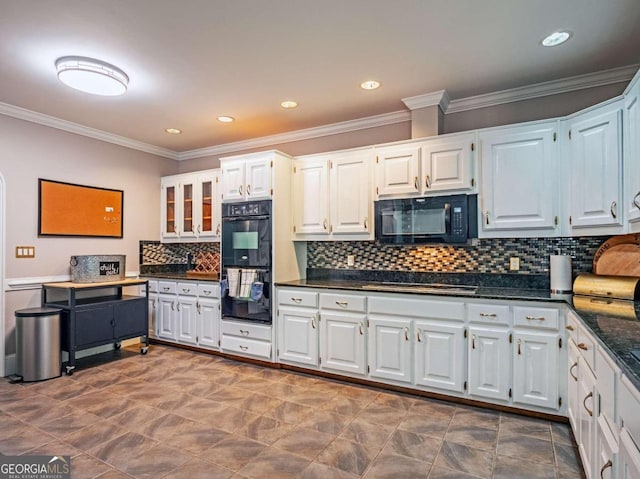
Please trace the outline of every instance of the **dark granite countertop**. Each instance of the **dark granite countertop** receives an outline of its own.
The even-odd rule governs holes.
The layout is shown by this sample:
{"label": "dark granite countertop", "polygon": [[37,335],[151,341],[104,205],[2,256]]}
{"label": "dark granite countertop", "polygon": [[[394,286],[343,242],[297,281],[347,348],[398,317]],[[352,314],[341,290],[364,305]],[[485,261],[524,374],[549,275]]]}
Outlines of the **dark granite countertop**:
{"label": "dark granite countertop", "polygon": [[[409,285],[406,290],[393,291],[400,294],[414,294],[481,299],[512,300],[521,300],[564,303],[569,305],[577,314],[585,326],[633,384],[640,391],[640,361],[631,354],[632,350],[640,349],[640,303],[636,302],[628,308],[626,314],[589,311],[575,306],[572,294],[553,294],[547,289],[521,287],[529,285],[521,282],[515,287],[507,287],[502,284],[492,284],[493,279],[484,277],[494,275],[468,275],[470,282],[466,284],[478,285],[474,292],[447,290],[425,292],[421,285],[412,291],[412,286],[423,281],[418,281]],[[315,278],[276,283],[276,286],[307,287],[323,289],[346,290],[364,292],[391,292],[385,283],[375,276],[376,281],[365,281],[361,276],[354,279],[332,278],[317,274]],[[448,275],[430,276],[426,279],[435,279],[440,283],[448,283],[442,280]],[[457,275],[453,284],[465,284]]]}

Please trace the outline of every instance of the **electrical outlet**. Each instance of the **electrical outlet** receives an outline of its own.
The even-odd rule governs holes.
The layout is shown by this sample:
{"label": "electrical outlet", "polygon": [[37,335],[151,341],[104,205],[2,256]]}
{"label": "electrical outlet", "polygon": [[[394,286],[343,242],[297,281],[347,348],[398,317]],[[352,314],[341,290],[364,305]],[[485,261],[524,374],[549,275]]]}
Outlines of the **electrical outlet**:
{"label": "electrical outlet", "polygon": [[355,265],[355,256],[353,255],[348,255],[347,258],[347,266],[349,266],[351,267]]}
{"label": "electrical outlet", "polygon": [[520,259],[517,257],[512,257],[510,258],[509,267],[510,271],[519,271],[520,267]]}

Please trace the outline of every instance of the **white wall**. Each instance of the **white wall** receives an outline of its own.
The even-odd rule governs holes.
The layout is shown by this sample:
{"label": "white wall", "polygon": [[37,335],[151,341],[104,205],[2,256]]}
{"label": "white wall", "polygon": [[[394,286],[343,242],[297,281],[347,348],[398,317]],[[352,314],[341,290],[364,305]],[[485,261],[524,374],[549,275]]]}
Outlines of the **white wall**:
{"label": "white wall", "polygon": [[[4,327],[6,354],[15,352],[14,323],[14,310],[39,305],[40,289],[15,290],[9,285],[19,278],[35,278],[69,275],[69,256],[83,254],[126,254],[127,272],[137,272],[139,265],[139,240],[159,240],[160,220],[160,177],[178,172],[178,162],[168,159],[21,120],[0,115],[0,172],[6,181],[6,243]],[[104,238],[38,237],[38,178],[123,190],[124,194],[123,239]],[[18,245],[35,246],[36,257],[32,259],[15,259],[15,249]]]}

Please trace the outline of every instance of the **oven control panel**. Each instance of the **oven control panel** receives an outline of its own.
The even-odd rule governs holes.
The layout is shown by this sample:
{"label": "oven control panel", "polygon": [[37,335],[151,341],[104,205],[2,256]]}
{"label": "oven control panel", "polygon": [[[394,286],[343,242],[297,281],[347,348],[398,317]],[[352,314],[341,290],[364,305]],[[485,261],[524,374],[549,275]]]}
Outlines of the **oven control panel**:
{"label": "oven control panel", "polygon": [[223,204],[222,217],[241,217],[254,216],[269,215],[271,211],[271,200],[266,200],[264,201],[257,201]]}

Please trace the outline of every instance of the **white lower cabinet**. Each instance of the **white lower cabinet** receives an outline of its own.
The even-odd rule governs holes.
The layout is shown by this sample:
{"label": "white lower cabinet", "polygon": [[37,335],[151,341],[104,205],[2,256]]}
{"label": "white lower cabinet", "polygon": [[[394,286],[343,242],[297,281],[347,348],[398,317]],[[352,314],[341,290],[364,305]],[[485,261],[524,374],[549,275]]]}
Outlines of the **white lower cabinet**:
{"label": "white lower cabinet", "polygon": [[509,338],[510,334],[508,328],[470,326],[469,331],[468,353],[469,361],[469,391],[472,396],[507,401],[511,395],[510,385],[511,365],[511,356]]}
{"label": "white lower cabinet", "polygon": [[602,416],[597,419],[595,449],[593,469],[596,478],[605,479],[615,479],[618,477],[617,470],[618,445],[605,419]]}
{"label": "white lower cabinet", "polygon": [[620,441],[618,459],[618,472],[617,477],[620,479],[636,479],[640,478],[640,451],[626,429],[622,429],[620,436]]}
{"label": "white lower cabinet", "polygon": [[578,426],[577,415],[580,407],[579,398],[578,370],[579,366],[578,358],[579,354],[577,347],[574,342],[569,340],[568,342],[568,360],[567,377],[568,389],[567,410],[567,414],[571,426],[574,431],[578,431]]}
{"label": "white lower cabinet", "polygon": [[231,354],[255,358],[262,360],[271,360],[272,354],[272,328],[270,324],[263,324],[252,322],[229,320],[221,320],[221,351]]}
{"label": "white lower cabinet", "polygon": [[369,360],[368,371],[370,377],[402,382],[410,384],[412,380],[411,367],[411,341],[412,335],[410,319],[369,319],[368,324],[369,345],[368,354]]}
{"label": "white lower cabinet", "polygon": [[321,311],[320,351],[321,363],[321,369],[333,372],[339,372],[361,375],[366,374],[366,361],[365,348],[366,342],[365,327],[366,315],[346,312],[342,313],[331,311],[327,312]]}
{"label": "white lower cabinet", "polygon": [[596,405],[596,389],[595,391],[596,380],[592,372],[586,363],[579,357],[579,365],[578,398],[580,404],[578,408],[577,419],[578,424],[576,440],[587,479],[595,478],[592,467],[594,456],[596,434],[594,413]]}
{"label": "white lower cabinet", "polygon": [[319,328],[318,321],[318,309],[281,306],[279,306],[277,318],[278,336],[278,357],[280,361],[317,367],[319,358],[318,351]]}
{"label": "white lower cabinet", "polygon": [[558,374],[559,338],[557,334],[538,332],[524,332],[516,331],[513,337],[514,344],[513,353],[513,399],[515,403],[535,405],[546,408],[553,409],[559,407],[558,380]]}
{"label": "white lower cabinet", "polygon": [[219,295],[219,284],[211,282],[181,282],[166,280],[158,280],[156,299],[152,306],[150,297],[150,316],[152,313],[155,325],[155,336],[159,339],[212,349],[217,349],[219,345],[220,304]]}
{"label": "white lower cabinet", "polygon": [[440,321],[415,321],[415,384],[422,386],[460,393],[464,392],[466,373],[465,363],[466,355],[465,333],[466,331],[464,323],[459,323]]}

